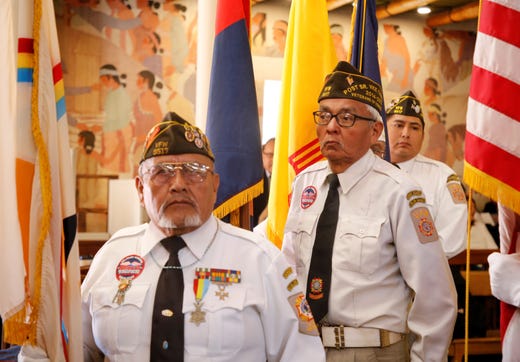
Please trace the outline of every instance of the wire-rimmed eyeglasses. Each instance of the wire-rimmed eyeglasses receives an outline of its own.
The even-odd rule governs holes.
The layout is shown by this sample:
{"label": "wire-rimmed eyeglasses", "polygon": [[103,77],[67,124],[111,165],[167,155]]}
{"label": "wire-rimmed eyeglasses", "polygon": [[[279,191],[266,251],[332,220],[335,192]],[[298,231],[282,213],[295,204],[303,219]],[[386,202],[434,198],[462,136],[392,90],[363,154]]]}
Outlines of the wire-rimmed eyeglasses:
{"label": "wire-rimmed eyeglasses", "polygon": [[148,176],[151,182],[158,186],[169,183],[175,176],[178,169],[181,173],[181,174],[185,181],[191,184],[198,183],[202,183],[207,178],[207,174],[212,171],[209,166],[195,162],[177,162],[173,163],[159,163],[154,165],[142,172],[142,176]]}

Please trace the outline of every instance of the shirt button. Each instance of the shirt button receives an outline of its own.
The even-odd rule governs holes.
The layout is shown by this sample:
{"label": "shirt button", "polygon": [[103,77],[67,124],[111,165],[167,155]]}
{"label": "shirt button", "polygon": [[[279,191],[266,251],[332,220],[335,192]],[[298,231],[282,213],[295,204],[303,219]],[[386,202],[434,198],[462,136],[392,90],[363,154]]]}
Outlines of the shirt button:
{"label": "shirt button", "polygon": [[163,341],[162,346],[163,350],[167,350],[169,345],[168,346],[168,341]]}

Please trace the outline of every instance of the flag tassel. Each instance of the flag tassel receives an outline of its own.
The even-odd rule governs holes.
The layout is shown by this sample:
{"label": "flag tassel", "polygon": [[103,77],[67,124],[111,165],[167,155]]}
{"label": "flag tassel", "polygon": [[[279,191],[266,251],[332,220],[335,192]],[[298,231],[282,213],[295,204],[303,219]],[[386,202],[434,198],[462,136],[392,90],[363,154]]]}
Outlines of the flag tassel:
{"label": "flag tassel", "polygon": [[34,2],[33,43],[34,51],[33,88],[32,86],[31,118],[32,132],[40,160],[40,174],[41,192],[43,204],[43,212],[40,231],[37,243],[34,289],[34,302],[31,304],[31,297],[27,297],[25,308],[23,308],[6,320],[4,324],[5,330],[5,340],[10,343],[21,345],[26,344],[37,345],[37,322],[39,314],[39,305],[41,294],[41,277],[43,248],[46,236],[50,228],[50,221],[52,213],[52,200],[50,174],[50,165],[47,150],[40,126],[39,115],[39,56],[40,22],[42,15],[42,7],[41,0]]}
{"label": "flag tassel", "polygon": [[517,213],[520,213],[520,192],[512,187],[502,182],[495,178],[493,178],[473,166],[467,162],[465,162],[464,171],[464,181],[480,193],[490,198],[499,202]]}
{"label": "flag tassel", "polygon": [[218,218],[222,218],[237,209],[251,201],[256,197],[260,195],[263,191],[263,178],[261,181],[239,193],[235,195],[214,209],[213,214]]}

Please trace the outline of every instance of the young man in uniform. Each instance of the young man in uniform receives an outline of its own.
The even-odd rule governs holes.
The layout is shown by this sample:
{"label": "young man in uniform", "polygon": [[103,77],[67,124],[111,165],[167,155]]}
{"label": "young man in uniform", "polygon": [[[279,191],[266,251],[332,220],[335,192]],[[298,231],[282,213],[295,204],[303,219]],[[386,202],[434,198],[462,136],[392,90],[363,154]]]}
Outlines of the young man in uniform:
{"label": "young man in uniform", "polygon": [[395,163],[419,183],[425,195],[427,204],[431,205],[432,215],[446,255],[448,259],[456,255],[465,249],[467,232],[467,206],[466,197],[458,177],[454,170],[442,162],[431,159],[419,154],[424,138],[424,121],[420,102],[413,92],[409,91],[392,101],[386,112],[390,154],[390,160]]}

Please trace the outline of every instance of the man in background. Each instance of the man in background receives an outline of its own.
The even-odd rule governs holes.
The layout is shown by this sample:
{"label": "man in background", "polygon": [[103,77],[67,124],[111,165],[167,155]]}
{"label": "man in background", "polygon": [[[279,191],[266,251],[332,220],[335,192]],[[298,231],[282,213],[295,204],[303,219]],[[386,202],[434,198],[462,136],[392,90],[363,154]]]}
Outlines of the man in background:
{"label": "man in background", "polygon": [[267,208],[269,196],[271,175],[272,171],[274,152],[275,138],[271,138],[266,141],[262,147],[262,159],[264,171],[263,182],[264,190],[262,194],[261,194],[253,200],[253,221],[252,226],[254,227],[263,221],[267,218]]}
{"label": "man in background", "polygon": [[448,259],[458,254],[465,249],[467,232],[467,206],[466,197],[458,176],[450,167],[443,163],[426,157],[419,154],[424,140],[424,129],[425,125],[420,101],[416,97],[412,91],[408,91],[392,101],[386,112],[387,116],[388,139],[390,152],[390,160],[396,164],[418,182],[424,192],[426,201],[432,208],[432,214],[445,254]]}

